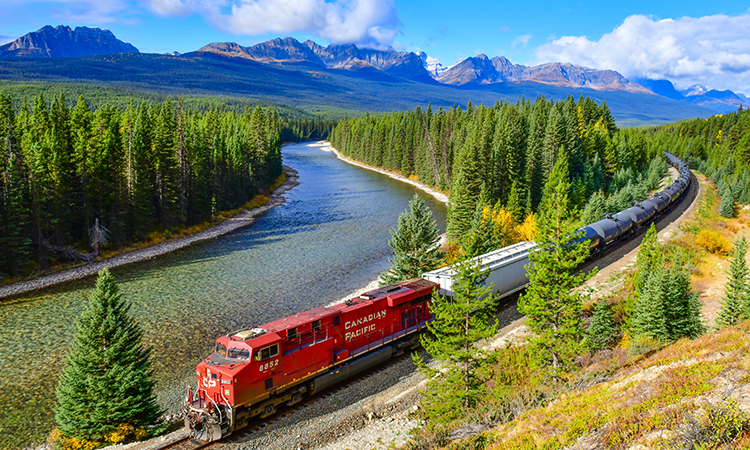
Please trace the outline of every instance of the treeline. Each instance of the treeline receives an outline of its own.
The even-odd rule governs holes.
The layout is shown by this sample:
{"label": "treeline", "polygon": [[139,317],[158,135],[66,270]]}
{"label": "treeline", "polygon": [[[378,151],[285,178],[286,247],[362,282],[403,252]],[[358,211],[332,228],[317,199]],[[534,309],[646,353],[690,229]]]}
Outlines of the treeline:
{"label": "treeline", "polygon": [[451,193],[448,234],[456,239],[469,231],[479,203],[504,205],[514,216],[521,217],[537,210],[542,197],[542,190],[557,159],[564,153],[570,166],[572,204],[581,210],[592,195],[601,190],[608,192],[609,184],[620,170],[632,170],[629,176],[636,177],[653,158],[661,154],[661,149],[648,144],[645,134],[634,130],[618,130],[606,104],[582,97],[577,101],[571,97],[557,102],[540,97],[533,102],[523,98],[514,104],[503,102],[490,107],[468,105],[466,109],[455,107],[433,111],[431,107],[381,116],[368,116],[339,122],[329,138],[332,144],[344,154],[360,161],[398,172],[405,176],[415,176],[422,182]]}
{"label": "treeline", "polygon": [[31,106],[25,102],[15,109],[9,96],[0,94],[0,249],[0,272],[15,274],[35,263],[43,267],[66,256],[73,257],[79,250],[88,251],[105,240],[118,244],[126,244],[145,237],[152,231],[200,223],[219,211],[237,208],[271,185],[282,173],[280,146],[280,120],[275,111],[263,111],[260,107],[241,113],[210,108],[206,113],[186,109],[180,100],[153,104],[130,105],[123,110],[108,105],[92,110],[82,96],[71,109],[62,95],[53,99],[49,108],[41,94]]}
{"label": "treeline", "polygon": [[337,122],[333,120],[324,120],[320,117],[312,118],[292,118],[284,116],[280,118],[281,132],[281,142],[298,142],[310,140],[320,140],[327,139]]}
{"label": "treeline", "polygon": [[644,130],[644,134],[650,141],[667,148],[673,148],[672,152],[684,159],[692,168],[701,171],[718,186],[722,201],[719,213],[725,217],[732,217],[734,213],[734,203],[750,204],[750,111],[741,108],[736,112],[715,116],[705,119],[696,119]]}

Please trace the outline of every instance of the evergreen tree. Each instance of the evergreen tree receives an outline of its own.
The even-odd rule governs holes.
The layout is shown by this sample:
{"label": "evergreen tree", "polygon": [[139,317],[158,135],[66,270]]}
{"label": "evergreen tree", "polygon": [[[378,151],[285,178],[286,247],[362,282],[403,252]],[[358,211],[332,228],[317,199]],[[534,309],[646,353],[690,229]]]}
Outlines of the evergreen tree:
{"label": "evergreen tree", "polygon": [[507,211],[510,212],[512,217],[515,222],[520,223],[522,222],[525,216],[525,209],[520,197],[520,194],[517,181],[513,181],[510,191],[506,207]]}
{"label": "evergreen tree", "polygon": [[450,237],[456,239],[460,239],[466,232],[470,230],[476,208],[473,195],[470,191],[470,187],[467,183],[466,178],[466,173],[463,171],[459,171],[452,183],[450,199],[448,210],[448,223],[447,232]]}
{"label": "evergreen tree", "polygon": [[471,228],[463,237],[462,242],[462,248],[466,256],[471,258],[499,248],[502,241],[502,237],[495,234],[495,232],[492,214],[492,209],[488,206],[484,206],[481,210],[477,209]]}
{"label": "evergreen tree", "polygon": [[731,192],[730,188],[726,188],[721,191],[721,200],[719,208],[719,214],[723,217],[730,218],[734,216],[734,199]]}
{"label": "evergreen tree", "polygon": [[602,191],[596,191],[591,196],[585,205],[583,213],[583,223],[590,224],[602,220],[606,211],[606,203],[604,195]]}
{"label": "evergreen tree", "polygon": [[155,399],[150,362],[150,350],[141,344],[142,332],[140,326],[130,316],[130,304],[121,298],[118,287],[109,271],[104,269],[99,274],[94,291],[90,294],[87,309],[77,320],[74,342],[57,388],[56,421],[63,437],[103,442],[107,435],[125,424],[137,429],[143,429],[156,424],[161,413]]}
{"label": "evergreen tree", "polygon": [[604,299],[601,299],[594,304],[594,310],[592,320],[586,333],[585,342],[589,352],[594,353],[608,347],[611,343],[616,331],[616,326],[614,322],[611,307]]}
{"label": "evergreen tree", "polygon": [[634,313],[632,319],[632,330],[634,336],[642,336],[662,342],[667,342],[669,339],[669,335],[666,312],[668,307],[664,300],[663,293],[664,269],[658,266],[653,268],[647,274],[643,289],[636,301]]}
{"label": "evergreen tree", "polygon": [[423,273],[433,270],[439,266],[443,259],[443,253],[439,248],[439,237],[436,223],[433,218],[432,213],[422,198],[415,194],[409,204],[409,211],[403,213],[399,216],[397,229],[391,231],[391,238],[389,244],[395,253],[394,259],[389,259],[392,265],[391,269],[380,276],[380,285],[389,285],[401,281],[421,277]]}
{"label": "evergreen tree", "polygon": [[461,409],[466,409],[477,403],[481,397],[483,382],[478,370],[485,355],[484,351],[473,344],[477,341],[492,336],[497,332],[497,324],[492,320],[494,298],[491,294],[491,286],[484,287],[483,284],[489,272],[480,270],[479,264],[470,260],[466,260],[453,267],[455,275],[452,298],[447,298],[434,293],[430,309],[435,319],[427,324],[430,333],[421,334],[420,341],[425,350],[436,359],[447,364],[446,370],[435,371],[428,369],[418,354],[414,355],[416,365],[426,372],[431,380],[425,393],[425,409],[433,418],[437,416],[449,420],[460,416]]}
{"label": "evergreen tree", "polygon": [[750,293],[748,289],[748,279],[750,272],[746,260],[748,245],[744,236],[735,242],[733,255],[728,274],[728,278],[725,289],[725,293],[721,308],[716,319],[717,324],[722,328],[729,326],[735,325],[747,317],[746,304]]}
{"label": "evergreen tree", "polygon": [[678,253],[674,257],[664,275],[663,286],[663,300],[666,306],[666,322],[669,341],[675,341],[683,337],[695,338],[705,333],[705,327],[701,320],[701,305],[697,294],[692,291],[689,275],[685,266],[682,255]]}
{"label": "evergreen tree", "polygon": [[534,334],[530,339],[530,354],[534,355],[534,363],[556,381],[566,372],[574,368],[574,358],[580,353],[583,331],[580,318],[582,295],[571,290],[582,284],[591,274],[580,273],[574,274],[575,269],[583,262],[588,254],[588,247],[585,243],[571,244],[580,225],[575,220],[578,214],[570,205],[569,194],[571,186],[566,155],[562,154],[555,165],[545,186],[539,215],[536,224],[538,249],[529,255],[531,264],[528,270],[529,285],[519,300],[519,312],[526,315],[526,323]]}
{"label": "evergreen tree", "polygon": [[652,223],[646,233],[639,247],[636,263],[636,277],[635,281],[636,293],[638,296],[643,291],[648,275],[655,269],[659,268],[663,265],[661,245],[659,243],[656,229],[654,224]]}

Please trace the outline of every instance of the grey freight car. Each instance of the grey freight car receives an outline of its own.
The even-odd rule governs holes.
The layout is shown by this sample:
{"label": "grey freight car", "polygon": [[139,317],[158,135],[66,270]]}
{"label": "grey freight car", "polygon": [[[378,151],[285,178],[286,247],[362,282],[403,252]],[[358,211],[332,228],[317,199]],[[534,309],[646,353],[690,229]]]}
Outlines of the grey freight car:
{"label": "grey freight car", "polygon": [[[485,282],[486,287],[492,284],[494,294],[501,298],[511,294],[525,287],[528,283],[525,266],[529,263],[528,253],[537,246],[534,242],[522,242],[473,258],[472,262],[479,261],[482,269],[489,269],[490,272]],[[453,296],[453,278],[454,272],[451,266],[448,266],[425,273],[422,277],[427,280],[440,284],[440,295]]]}

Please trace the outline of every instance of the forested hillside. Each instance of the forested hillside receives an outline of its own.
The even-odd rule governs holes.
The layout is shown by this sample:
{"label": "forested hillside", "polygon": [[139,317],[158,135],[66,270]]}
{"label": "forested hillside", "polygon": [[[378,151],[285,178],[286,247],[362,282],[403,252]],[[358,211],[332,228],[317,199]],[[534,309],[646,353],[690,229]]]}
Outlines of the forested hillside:
{"label": "forested hillside", "polygon": [[659,127],[644,129],[643,133],[652,147],[658,147],[668,149],[684,159],[692,168],[704,173],[718,186],[722,201],[720,212],[724,217],[734,216],[734,203],[750,204],[750,111],[740,109],[736,112],[715,116],[705,119],[696,119]]}
{"label": "forested hillside", "polygon": [[[518,219],[537,210],[542,196],[542,189],[558,157],[565,152],[570,163],[573,205],[582,209],[594,192],[605,191],[612,195],[624,188],[641,184],[638,177],[647,178],[647,163],[661,154],[661,148],[647,143],[646,135],[636,130],[618,130],[606,104],[598,104],[590,98],[572,99],[556,102],[540,97],[536,101],[522,100],[515,103],[497,103],[492,107],[467,105],[466,111],[459,107],[434,111],[430,108],[375,117],[369,116],[340,122],[331,135],[331,143],[347,156],[370,164],[399,172],[450,193],[452,202],[449,212],[449,235],[459,237],[469,230],[478,203],[494,205],[499,201]],[[652,177],[661,174],[654,170]]]}
{"label": "forested hillside", "polygon": [[270,186],[282,173],[280,147],[280,120],[276,113],[256,108],[245,113],[229,112],[212,108],[205,112],[188,111],[179,101],[167,100],[163,103],[132,105],[123,110],[107,105],[92,110],[82,96],[71,109],[63,96],[53,98],[50,107],[40,95],[33,104],[14,105],[9,96],[0,94],[0,249],[0,272],[14,274],[33,266],[44,267],[54,262],[92,251],[95,255],[101,242],[125,244],[144,237],[154,230],[166,230],[205,221],[218,211],[237,208]]}

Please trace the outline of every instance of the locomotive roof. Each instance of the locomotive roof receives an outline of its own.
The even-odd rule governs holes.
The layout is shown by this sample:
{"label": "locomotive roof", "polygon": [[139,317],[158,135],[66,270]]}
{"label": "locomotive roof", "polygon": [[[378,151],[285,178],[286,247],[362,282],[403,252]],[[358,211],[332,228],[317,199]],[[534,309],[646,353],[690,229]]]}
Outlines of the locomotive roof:
{"label": "locomotive roof", "polygon": [[436,284],[423,279],[415,279],[398,283],[398,284],[379,288],[365,292],[359,296],[338,304],[316,308],[255,327],[247,328],[227,335],[232,339],[247,341],[251,339],[255,345],[255,340],[264,336],[293,328],[332,316],[348,309],[356,309],[371,304],[375,300],[388,297],[399,297],[410,294],[423,289],[432,289]]}

